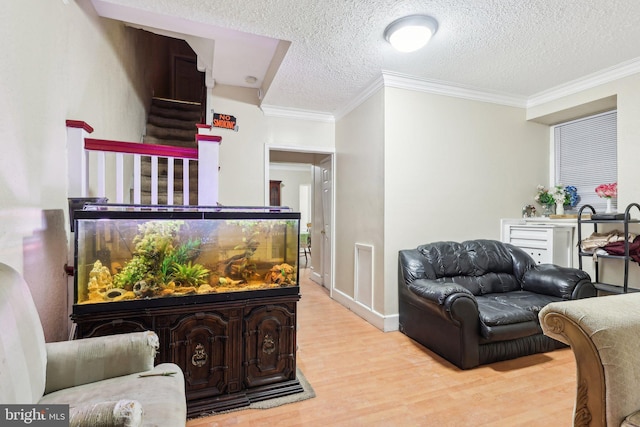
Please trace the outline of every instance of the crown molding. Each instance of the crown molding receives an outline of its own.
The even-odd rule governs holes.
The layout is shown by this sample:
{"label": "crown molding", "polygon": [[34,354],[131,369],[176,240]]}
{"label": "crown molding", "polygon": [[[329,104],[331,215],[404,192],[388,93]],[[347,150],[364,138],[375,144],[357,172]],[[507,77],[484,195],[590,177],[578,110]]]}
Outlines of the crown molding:
{"label": "crown molding", "polygon": [[483,90],[469,86],[459,85],[433,79],[418,79],[398,73],[383,71],[384,86],[441,95],[509,106],[522,108],[526,108],[526,97]]}
{"label": "crown molding", "polygon": [[399,73],[392,72],[383,70],[381,75],[375,79],[352,100],[342,108],[336,112],[335,116],[337,120],[343,117],[360,105],[380,89],[384,87],[389,87],[448,96],[515,107],[522,108],[526,108],[527,97],[486,91],[478,89],[436,80],[420,79]]}
{"label": "crown molding", "polygon": [[384,79],[382,74],[377,77],[370,83],[359,93],[350,101],[343,107],[336,111],[335,115],[335,119],[338,120],[345,116],[364,102],[380,89],[384,87]]}
{"label": "crown molding", "polygon": [[389,87],[441,95],[520,108],[528,108],[542,104],[635,74],[640,73],[640,58],[637,58],[558,86],[529,97],[488,91],[472,87],[431,79],[420,79],[410,76],[385,70],[344,106],[332,114],[265,105],[261,107],[267,116],[281,117],[334,122],[345,116],[364,102],[379,90],[385,87]]}
{"label": "crown molding", "polygon": [[272,105],[262,104],[260,107],[264,114],[269,117],[273,117],[308,120],[332,123],[335,122],[334,115],[329,113],[308,110],[294,109],[296,108],[281,107]]}
{"label": "crown molding", "polygon": [[528,108],[556,100],[566,96],[590,89],[640,72],[640,57],[630,60],[597,72],[558,86],[531,96],[528,100],[526,106]]}

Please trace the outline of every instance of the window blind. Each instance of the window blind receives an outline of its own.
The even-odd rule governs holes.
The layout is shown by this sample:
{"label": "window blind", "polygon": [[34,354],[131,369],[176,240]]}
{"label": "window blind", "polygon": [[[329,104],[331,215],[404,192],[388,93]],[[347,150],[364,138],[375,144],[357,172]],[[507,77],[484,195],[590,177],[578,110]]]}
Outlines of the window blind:
{"label": "window blind", "polygon": [[[601,184],[617,182],[617,111],[612,111],[561,124],[554,126],[555,164],[555,172],[556,182],[565,186],[570,185],[575,186],[580,197],[576,210],[586,203],[593,206],[597,212],[604,212],[606,207],[606,200],[597,196],[594,189]],[[617,199],[612,199],[613,207],[616,208]]]}

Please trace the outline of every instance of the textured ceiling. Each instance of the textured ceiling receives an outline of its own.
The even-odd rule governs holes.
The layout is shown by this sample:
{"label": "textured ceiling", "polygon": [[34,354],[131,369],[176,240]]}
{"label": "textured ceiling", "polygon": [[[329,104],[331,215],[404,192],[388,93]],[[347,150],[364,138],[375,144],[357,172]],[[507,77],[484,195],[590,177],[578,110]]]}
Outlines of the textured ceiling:
{"label": "textured ceiling", "polygon": [[[640,1],[632,0],[359,0],[94,0],[94,4],[101,3],[174,18],[193,26],[209,26],[256,35],[269,39],[291,41],[290,46],[263,100],[264,104],[280,107],[331,113],[341,110],[385,71],[418,79],[526,99],[559,86],[640,58]],[[427,46],[415,52],[406,54],[393,51],[383,38],[383,30],[393,20],[409,14],[429,14],[438,20],[439,30]],[[240,76],[246,75],[237,62],[217,57],[216,61],[224,62]]]}

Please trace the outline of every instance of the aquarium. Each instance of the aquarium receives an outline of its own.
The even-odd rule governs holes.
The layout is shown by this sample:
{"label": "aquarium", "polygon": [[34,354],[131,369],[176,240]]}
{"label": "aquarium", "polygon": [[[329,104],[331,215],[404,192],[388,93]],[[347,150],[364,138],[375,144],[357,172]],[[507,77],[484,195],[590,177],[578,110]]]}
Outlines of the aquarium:
{"label": "aquarium", "polygon": [[224,208],[111,205],[93,205],[75,213],[75,281],[74,312],[81,312],[83,307],[95,307],[107,304],[125,305],[143,301],[159,305],[186,303],[195,299],[215,301],[237,299],[247,292],[266,292],[270,295],[280,295],[279,290],[298,287],[299,225],[300,214],[286,209],[262,208]]}

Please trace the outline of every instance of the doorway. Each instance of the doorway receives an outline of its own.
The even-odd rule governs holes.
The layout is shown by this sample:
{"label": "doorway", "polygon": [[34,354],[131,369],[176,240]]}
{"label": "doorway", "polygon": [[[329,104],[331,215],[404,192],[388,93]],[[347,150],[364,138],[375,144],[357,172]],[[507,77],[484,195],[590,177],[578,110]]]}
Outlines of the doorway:
{"label": "doorway", "polygon": [[[334,277],[334,262],[333,258],[334,250],[333,225],[335,216],[334,209],[333,173],[335,156],[333,150],[267,145],[265,149],[265,204],[269,203],[269,181],[282,179],[282,205],[290,207],[294,211],[299,211],[307,218],[300,225],[301,232],[308,232],[311,239],[310,259],[306,263],[306,267],[310,269],[309,277],[315,282],[327,288],[332,296]],[[305,183],[293,177],[289,178],[281,173],[282,169],[297,170],[306,170],[309,175],[310,183]],[[291,198],[287,200],[292,194],[296,194],[295,198]],[[307,208],[299,203],[307,204]]]}
{"label": "doorway", "polygon": [[174,55],[173,59],[172,88],[173,99],[184,101],[201,103],[203,100],[203,90],[205,86],[205,82],[204,73],[198,70],[196,57],[188,57],[180,55]]}

